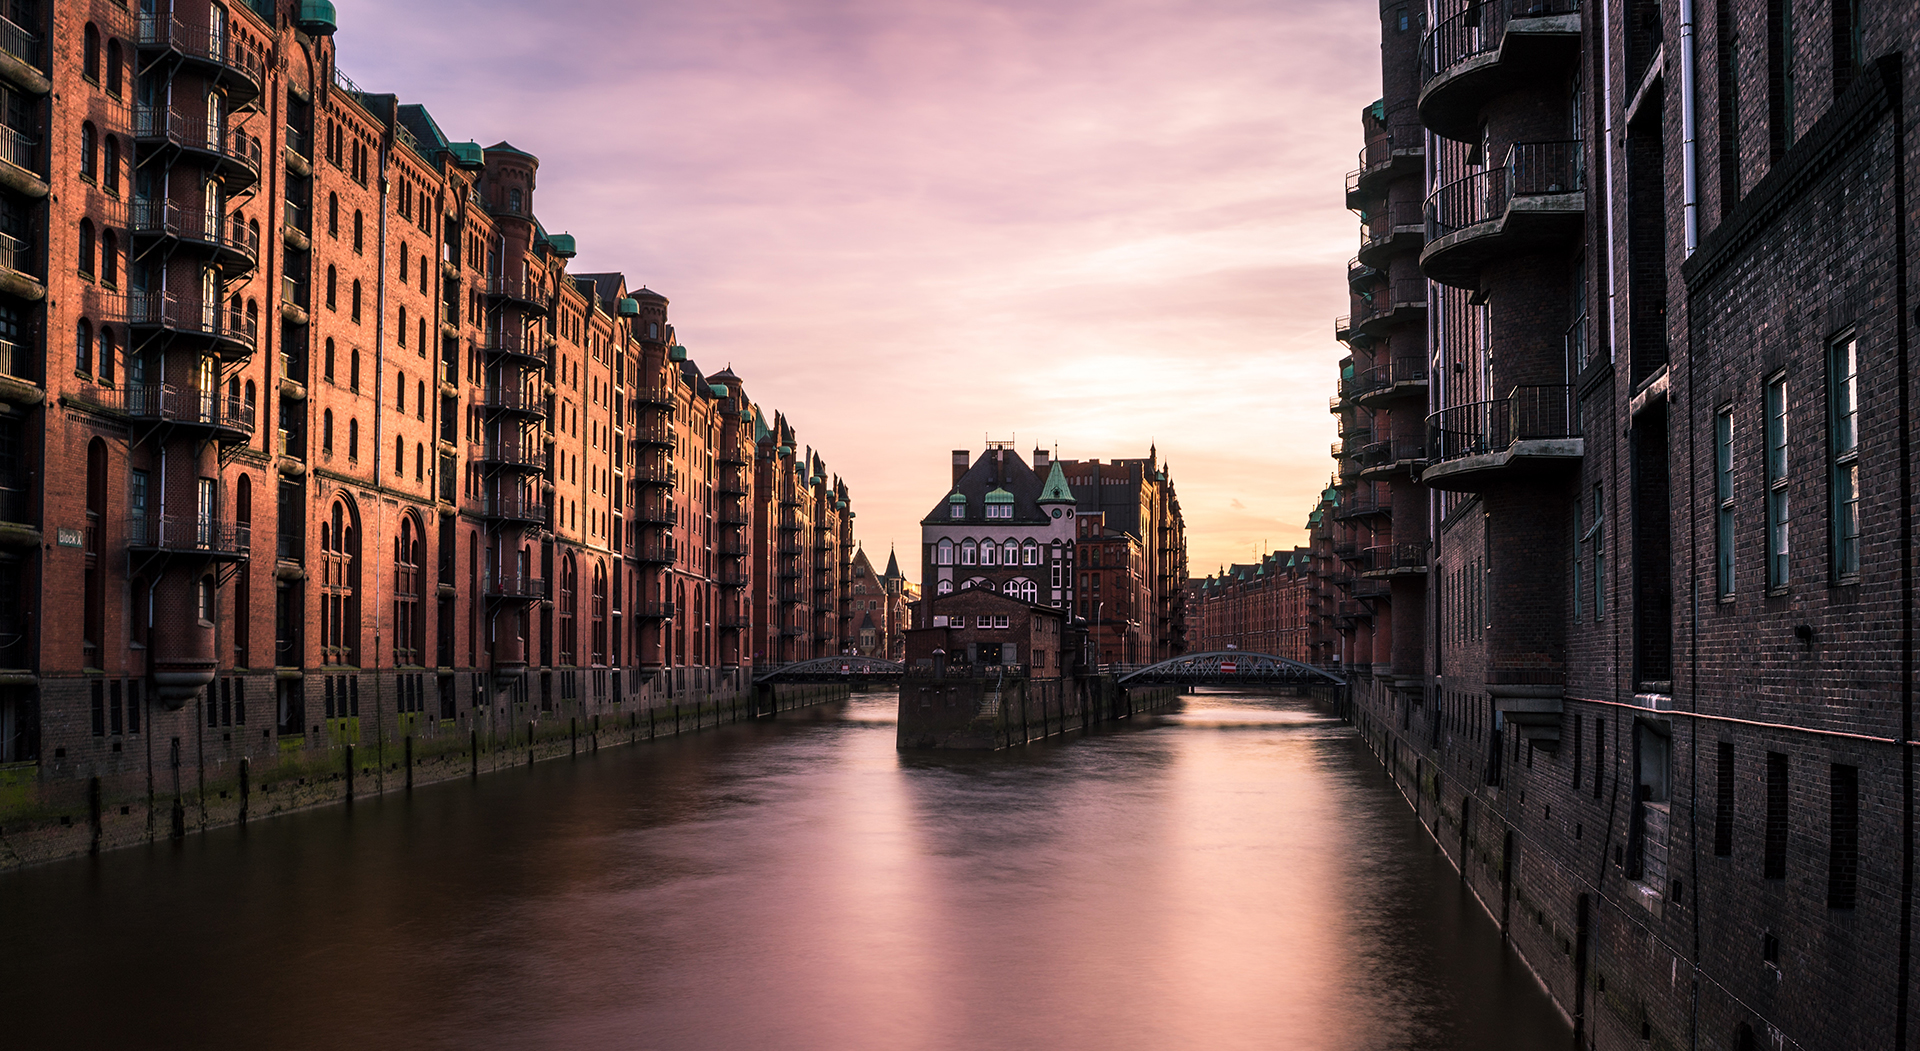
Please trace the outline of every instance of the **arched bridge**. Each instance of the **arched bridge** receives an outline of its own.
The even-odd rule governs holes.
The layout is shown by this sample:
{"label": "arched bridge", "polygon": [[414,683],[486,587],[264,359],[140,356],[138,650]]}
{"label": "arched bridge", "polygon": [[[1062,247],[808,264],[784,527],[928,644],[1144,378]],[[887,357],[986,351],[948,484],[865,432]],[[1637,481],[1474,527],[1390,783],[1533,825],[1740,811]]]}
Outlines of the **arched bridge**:
{"label": "arched bridge", "polygon": [[1345,678],[1318,667],[1270,654],[1234,650],[1187,654],[1134,670],[1120,676],[1116,684],[1123,686],[1164,685],[1273,685],[1286,686],[1345,685]]}
{"label": "arched bridge", "polygon": [[904,675],[904,664],[867,656],[833,656],[793,662],[777,666],[755,675],[753,681],[755,685],[786,683],[842,682],[859,679],[898,679]]}

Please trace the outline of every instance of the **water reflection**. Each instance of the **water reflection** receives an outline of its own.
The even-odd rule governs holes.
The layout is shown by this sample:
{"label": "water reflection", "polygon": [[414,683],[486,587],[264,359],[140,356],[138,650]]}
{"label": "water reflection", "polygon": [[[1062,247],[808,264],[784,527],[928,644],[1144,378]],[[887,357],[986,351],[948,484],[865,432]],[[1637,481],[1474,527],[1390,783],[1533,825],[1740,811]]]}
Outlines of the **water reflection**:
{"label": "water reflection", "polygon": [[749,725],[512,772],[203,837],[0,877],[9,935],[0,971],[10,1046],[533,1048],[1521,1048],[1566,1046],[1571,1036],[1348,732],[1297,698],[1211,692],[1142,727],[988,756],[894,752],[891,696],[863,696],[822,716]]}

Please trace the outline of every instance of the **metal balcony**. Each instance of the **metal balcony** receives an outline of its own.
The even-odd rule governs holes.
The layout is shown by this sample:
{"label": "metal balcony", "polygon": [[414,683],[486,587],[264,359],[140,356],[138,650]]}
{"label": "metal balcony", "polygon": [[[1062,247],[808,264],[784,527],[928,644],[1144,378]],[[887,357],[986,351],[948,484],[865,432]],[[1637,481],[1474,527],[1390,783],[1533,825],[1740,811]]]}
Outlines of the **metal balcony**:
{"label": "metal balcony", "polygon": [[530,575],[509,571],[496,572],[490,569],[483,577],[483,593],[488,600],[503,602],[526,602],[542,600],[548,596],[547,580]]}
{"label": "metal balcony", "polygon": [[261,96],[265,73],[263,54],[243,45],[231,32],[204,25],[190,25],[165,15],[142,15],[138,20],[136,43],[141,55],[168,53],[178,56],[208,79],[224,86],[230,107],[239,109]]}
{"label": "metal balcony", "polygon": [[1422,42],[1422,85],[1418,105],[1421,123],[1444,137],[1464,142],[1476,141],[1484,105],[1502,93],[1538,84],[1543,92],[1550,77],[1564,75],[1577,56],[1581,33],[1580,0],[1489,0],[1461,4],[1456,0],[1442,5],[1438,20]]}
{"label": "metal balcony", "polygon": [[544,418],[547,414],[543,397],[530,394],[522,387],[486,387],[474,403],[485,412],[527,418]]}
{"label": "metal balcony", "polygon": [[548,309],[547,293],[541,285],[530,278],[496,274],[489,277],[484,284],[484,292],[490,298],[507,302],[533,313],[544,315]]}
{"label": "metal balcony", "polygon": [[1382,211],[1365,217],[1362,228],[1362,238],[1357,258],[1363,264],[1384,270],[1393,256],[1406,252],[1418,250],[1428,234],[1419,203],[1411,201],[1385,204]]}
{"label": "metal balcony", "polygon": [[635,426],[634,440],[641,445],[672,448],[677,444],[677,429],[671,421],[658,419]]}
{"label": "metal balcony", "polygon": [[1448,407],[1428,416],[1430,463],[1420,474],[1421,483],[1439,489],[1473,491],[1519,475],[1561,470],[1577,465],[1585,452],[1571,387],[1565,385],[1517,386],[1504,398]]}
{"label": "metal balcony", "polygon": [[656,487],[673,488],[677,483],[677,468],[670,464],[655,464],[634,464],[629,469],[630,479],[643,485]]}
{"label": "metal balcony", "polygon": [[671,620],[675,614],[675,604],[671,601],[643,601],[634,604],[633,614],[643,620]]}
{"label": "metal balcony", "polygon": [[1369,549],[1369,569],[1362,575],[1368,578],[1381,579],[1403,576],[1424,576],[1428,570],[1430,543],[1423,542],[1378,545]]}
{"label": "metal balcony", "polygon": [[548,363],[550,352],[544,336],[530,336],[516,331],[487,332],[480,341],[479,350],[485,354],[533,362],[543,366]]}
{"label": "metal balcony", "polygon": [[240,361],[250,357],[256,345],[256,333],[243,318],[230,312],[219,303],[202,303],[177,297],[171,293],[148,292],[115,297],[97,312],[102,316],[121,320],[137,332],[164,333],[176,339],[202,343],[224,361]]}
{"label": "metal balcony", "polygon": [[1428,304],[1427,281],[1419,278],[1398,280],[1362,296],[1361,308],[1353,315],[1356,334],[1372,338],[1384,336],[1393,328],[1402,325],[1424,323]]}
{"label": "metal balcony", "polygon": [[1360,211],[1369,201],[1376,200],[1385,194],[1387,184],[1397,177],[1420,173],[1425,157],[1425,134],[1415,105],[1403,102],[1388,110],[1378,119],[1370,118],[1366,142],[1359,154],[1357,168],[1349,174],[1347,182],[1347,208]]}
{"label": "metal balcony", "polygon": [[168,555],[194,556],[216,561],[239,561],[250,557],[250,526],[212,517],[147,514],[126,519],[126,538],[130,550]]}
{"label": "metal balcony", "polygon": [[1428,380],[1428,365],[1424,356],[1408,355],[1395,358],[1392,362],[1376,364],[1356,373],[1349,385],[1344,388],[1344,393],[1364,408],[1377,408],[1399,398],[1412,397],[1425,398]]}
{"label": "metal balcony", "polygon": [[136,243],[158,239],[168,239],[206,248],[226,276],[233,277],[256,268],[259,254],[258,231],[251,230],[237,213],[232,215],[215,214],[210,216],[201,211],[182,209],[171,202],[136,199],[128,209],[129,229]]}
{"label": "metal balcony", "polygon": [[648,506],[643,506],[632,513],[632,520],[646,526],[670,526],[676,523],[677,517],[675,509],[669,502]]}
{"label": "metal balcony", "polygon": [[491,495],[482,501],[481,517],[506,525],[522,525],[545,526],[547,519],[547,509],[543,501],[525,494],[509,493]]}
{"label": "metal balcony", "polygon": [[1358,477],[1363,481],[1382,480],[1404,472],[1410,477],[1427,461],[1425,437],[1404,437],[1368,443],[1357,450],[1355,458],[1360,470]]}
{"label": "metal balcony", "polygon": [[677,561],[677,544],[671,536],[654,536],[642,540],[634,546],[632,557],[641,564],[660,565],[670,565]]}
{"label": "metal balcony", "polygon": [[223,443],[244,443],[255,431],[255,412],[240,398],[159,384],[146,384],[99,392],[102,401],[119,409],[134,421],[150,424],[165,424],[198,432]]}
{"label": "metal balcony", "polygon": [[548,455],[544,444],[536,440],[530,439],[522,441],[491,441],[484,444],[475,459],[487,468],[517,471],[541,471],[545,469]]}
{"label": "metal balcony", "polygon": [[171,148],[192,156],[196,163],[220,174],[230,196],[259,182],[262,157],[260,140],[239,127],[211,125],[204,119],[191,119],[169,108],[136,105],[132,114],[135,144],[148,151]]}
{"label": "metal balcony", "polygon": [[1578,237],[1584,227],[1585,213],[1583,144],[1576,140],[1517,143],[1510,147],[1503,165],[1455,180],[1434,191],[1426,200],[1427,244],[1420,257],[1421,270],[1432,280],[1455,287],[1477,290],[1479,270],[1488,262],[1550,247]]}

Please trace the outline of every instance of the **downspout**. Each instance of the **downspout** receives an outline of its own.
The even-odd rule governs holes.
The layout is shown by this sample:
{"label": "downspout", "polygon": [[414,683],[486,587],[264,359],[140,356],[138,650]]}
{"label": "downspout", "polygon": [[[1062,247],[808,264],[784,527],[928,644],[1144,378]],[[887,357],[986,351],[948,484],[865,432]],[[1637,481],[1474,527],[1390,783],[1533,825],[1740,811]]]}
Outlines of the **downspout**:
{"label": "downspout", "polygon": [[[372,464],[376,491],[382,488],[380,477],[384,460],[384,357],[387,284],[388,213],[390,200],[389,164],[393,140],[392,126],[398,115],[390,109],[388,130],[381,143],[378,177],[380,198],[377,219],[374,354],[374,389],[375,405]],[[374,615],[374,651],[371,666],[374,671],[374,692],[373,703],[376,731],[376,768],[379,772],[379,790],[384,792],[384,745],[383,688],[379,671],[384,640],[380,612]],[[381,570],[382,563],[377,557],[372,560],[376,568],[372,589],[377,599],[376,611],[385,611],[389,603],[377,598],[381,584],[387,578]],[[384,539],[384,500],[378,500],[373,510],[376,536]],[[366,557],[363,532],[363,562]]]}
{"label": "downspout", "polygon": [[1613,165],[1613,123],[1611,41],[1609,11],[1611,6],[1604,2],[1597,5],[1600,14],[1602,147],[1601,152],[1602,169],[1600,183],[1605,211],[1606,241],[1608,245],[1606,284],[1609,361],[1617,361],[1617,266],[1612,247],[1618,243],[1615,233],[1614,210],[1611,188]]}
{"label": "downspout", "polygon": [[1680,75],[1682,131],[1682,174],[1684,253],[1689,258],[1697,249],[1699,232],[1698,213],[1697,132],[1694,0],[1680,0]]}
{"label": "downspout", "polygon": [[1892,120],[1894,215],[1897,372],[1899,395],[1898,435],[1901,505],[1900,539],[1901,589],[1901,680],[1902,852],[1894,1048],[1903,1051],[1908,1047],[1915,861],[1915,752],[1913,744],[1915,707],[1915,597],[1912,429],[1904,424],[1911,418],[1910,321],[1915,320],[1909,313],[1908,220],[1906,181],[1907,149],[1904,119],[1904,73],[1897,55],[1883,60],[1878,74],[1892,80],[1893,111]]}

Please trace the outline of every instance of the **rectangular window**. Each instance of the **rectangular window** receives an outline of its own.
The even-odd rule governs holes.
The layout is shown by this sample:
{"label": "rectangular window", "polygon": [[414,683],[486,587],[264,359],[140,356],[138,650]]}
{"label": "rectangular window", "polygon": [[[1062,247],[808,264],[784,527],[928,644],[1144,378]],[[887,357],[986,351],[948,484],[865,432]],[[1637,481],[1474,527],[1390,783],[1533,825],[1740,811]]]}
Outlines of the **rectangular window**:
{"label": "rectangular window", "polygon": [[106,729],[105,710],[104,685],[102,681],[96,680],[91,683],[91,726],[92,736],[100,737],[105,735]]}
{"label": "rectangular window", "polygon": [[1592,525],[1589,531],[1592,552],[1591,585],[1593,608],[1593,617],[1596,622],[1602,619],[1605,613],[1604,568],[1605,520],[1605,506],[1604,493],[1601,485],[1595,484],[1593,488]]}
{"label": "rectangular window", "polygon": [[1858,863],[1858,770],[1852,765],[1832,764],[1830,778],[1830,803],[1828,897],[1827,906],[1832,909],[1852,909],[1856,903]]}
{"label": "rectangular window", "polygon": [[1715,419],[1716,467],[1716,492],[1717,506],[1715,539],[1716,549],[1716,578],[1718,594],[1723,597],[1731,596],[1735,590],[1734,551],[1733,408],[1727,405],[1718,412]]}
{"label": "rectangular window", "polygon": [[1594,799],[1599,799],[1602,795],[1606,765],[1606,725],[1602,717],[1595,717],[1594,779],[1592,789]]}
{"label": "rectangular window", "polygon": [[1714,855],[1718,857],[1730,857],[1732,853],[1735,806],[1734,744],[1730,742],[1718,742],[1718,753],[1714,839]]}
{"label": "rectangular window", "polygon": [[1582,719],[1575,717],[1572,721],[1572,729],[1573,733],[1572,746],[1573,767],[1572,774],[1572,787],[1577,792],[1583,785],[1584,744],[1582,739],[1584,724]]}
{"label": "rectangular window", "polygon": [[1584,570],[1582,557],[1584,540],[1582,527],[1583,523],[1582,509],[1577,498],[1573,501],[1572,514],[1573,535],[1572,554],[1573,558],[1572,577],[1572,606],[1574,623],[1578,623],[1583,611],[1582,577]]}
{"label": "rectangular window", "polygon": [[1767,879],[1785,879],[1788,836],[1789,778],[1788,758],[1785,754],[1769,752],[1767,756],[1767,799],[1765,845],[1763,876]]}
{"label": "rectangular window", "polygon": [[1788,582],[1789,526],[1789,500],[1787,482],[1788,457],[1787,452],[1788,428],[1786,378],[1783,373],[1768,381],[1765,394],[1766,498],[1767,586],[1771,589],[1785,588]]}
{"label": "rectangular window", "polygon": [[1833,576],[1837,581],[1857,577],[1859,570],[1859,525],[1858,384],[1856,339],[1850,334],[1830,345],[1829,354],[1829,445],[1832,462],[1830,485],[1829,527]]}

